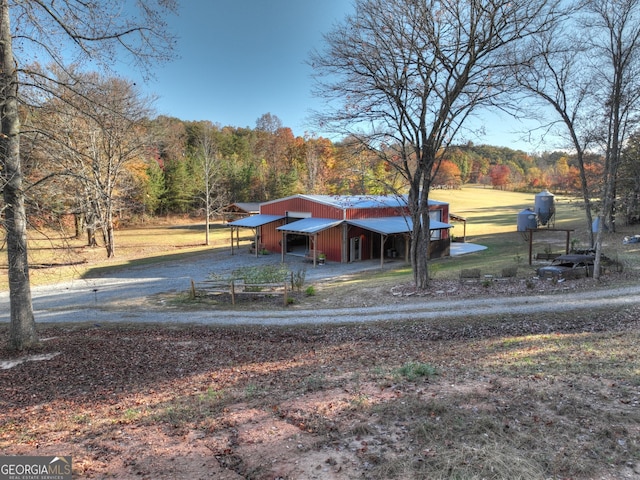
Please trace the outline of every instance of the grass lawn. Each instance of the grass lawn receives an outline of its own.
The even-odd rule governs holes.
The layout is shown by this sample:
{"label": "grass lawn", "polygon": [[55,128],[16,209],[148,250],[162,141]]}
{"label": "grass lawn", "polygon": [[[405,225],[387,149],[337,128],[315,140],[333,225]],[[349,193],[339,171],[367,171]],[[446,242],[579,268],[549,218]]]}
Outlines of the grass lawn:
{"label": "grass lawn", "polygon": [[[190,255],[216,248],[230,248],[230,229],[221,223],[212,224],[210,232],[210,246],[205,246],[205,229],[203,221],[190,219],[173,219],[169,221],[161,221],[149,226],[144,225],[117,230],[115,235],[116,253],[115,258],[107,259],[104,247],[86,247],[86,238],[73,238],[70,233],[29,231],[29,245],[30,277],[33,285],[47,284],[86,276],[94,269],[124,268],[147,263],[157,262],[181,256]],[[6,274],[0,280],[0,290],[8,290]],[[6,272],[7,259],[5,249],[0,263]],[[249,236],[240,238],[248,242]]]}
{"label": "grass lawn", "polygon": [[[131,320],[115,325],[74,324],[38,325],[41,346],[18,355],[0,348],[0,452],[4,455],[73,455],[74,478],[161,479],[192,478],[241,479],[544,479],[609,480],[640,477],[640,302],[625,307],[564,312],[559,304],[557,314],[512,314],[467,318],[333,325],[307,325],[288,327],[137,325]],[[187,222],[121,230],[116,235],[118,259],[104,262],[104,250],[87,249],[73,239],[32,239],[34,263],[78,263],[73,266],[34,269],[37,283],[89,274],[97,268],[118,268],[138,262],[161,261],[165,256],[194,255],[205,248],[202,224]],[[521,261],[528,245],[515,230],[517,212],[533,204],[533,195],[468,188],[458,191],[434,191],[432,198],[450,202],[452,211],[468,218],[467,238],[490,248],[467,257],[431,262],[435,278],[453,278],[461,268],[479,268],[489,273]],[[375,285],[381,295],[389,295],[387,286],[408,281],[412,275],[407,267],[330,282],[318,291],[320,301],[334,295],[352,296]],[[607,238],[607,250],[626,264],[637,282],[638,246],[620,246],[622,233]],[[580,211],[567,200],[559,198],[556,228],[576,228],[575,235],[582,242]],[[217,227],[212,238],[216,246],[228,248],[227,228]],[[535,248],[565,243],[551,232]],[[521,275],[530,275],[530,268],[524,265]],[[6,335],[7,325],[0,325],[0,335]]]}

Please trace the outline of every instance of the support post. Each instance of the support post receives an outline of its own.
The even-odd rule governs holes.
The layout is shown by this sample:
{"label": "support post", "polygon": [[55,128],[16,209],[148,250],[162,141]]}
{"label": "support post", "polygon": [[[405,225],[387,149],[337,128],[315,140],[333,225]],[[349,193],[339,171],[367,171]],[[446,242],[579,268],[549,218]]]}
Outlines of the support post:
{"label": "support post", "polygon": [[405,264],[409,264],[410,248],[411,235],[405,235],[404,239],[405,241]]}
{"label": "support post", "polygon": [[259,243],[259,239],[258,228],[257,226],[254,230],[254,236],[255,254],[256,259],[258,257]]}
{"label": "support post", "polygon": [[314,269],[316,267],[317,259],[317,234],[313,234],[312,236],[313,240],[313,265]]}
{"label": "support post", "polygon": [[528,229],[529,235],[529,265],[532,265],[532,252],[533,238],[533,234],[534,230],[532,229]]}

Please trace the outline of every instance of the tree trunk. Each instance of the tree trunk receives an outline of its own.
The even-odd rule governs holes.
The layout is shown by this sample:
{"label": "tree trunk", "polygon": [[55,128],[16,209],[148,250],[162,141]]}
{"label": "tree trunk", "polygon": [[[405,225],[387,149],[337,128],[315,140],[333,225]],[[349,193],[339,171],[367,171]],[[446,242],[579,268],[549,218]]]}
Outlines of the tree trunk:
{"label": "tree trunk", "polygon": [[428,235],[425,235],[425,229],[420,225],[417,230],[414,225],[414,234],[411,245],[412,267],[414,274],[414,280],[415,284],[418,289],[426,289],[429,285],[428,253],[429,243]]}
{"label": "tree trunk", "polygon": [[87,246],[90,247],[97,247],[98,244],[96,238],[95,229],[92,227],[87,227],[86,231],[87,233]]}
{"label": "tree trunk", "polygon": [[209,210],[210,208],[207,201],[207,205],[205,215],[205,245],[208,246],[210,245],[210,227]]}
{"label": "tree trunk", "polygon": [[429,249],[429,220],[428,199],[420,187],[419,176],[413,179],[411,189],[409,196],[409,206],[413,223],[410,255],[415,284],[418,289],[426,289],[429,285],[428,253]]}
{"label": "tree trunk", "polygon": [[102,227],[102,231],[103,235],[104,243],[107,255],[107,258],[115,258],[115,245],[114,226],[113,215],[111,211],[111,207],[108,205],[106,218]]}
{"label": "tree trunk", "polygon": [[79,239],[82,235],[85,230],[84,218],[83,214],[79,213],[74,213],[75,236],[76,239]]}
{"label": "tree trunk", "polygon": [[105,247],[107,255],[107,258],[115,258],[115,243],[113,224],[109,222],[105,228],[104,227],[103,234],[105,243]]}
{"label": "tree trunk", "polygon": [[9,347],[18,350],[28,348],[37,342],[31,295],[27,251],[26,218],[19,147],[20,135],[20,126],[17,97],[18,85],[17,72],[12,53],[8,0],[0,0],[0,88],[0,108],[1,124],[0,147],[0,170],[5,206],[5,223],[7,244],[10,309]]}

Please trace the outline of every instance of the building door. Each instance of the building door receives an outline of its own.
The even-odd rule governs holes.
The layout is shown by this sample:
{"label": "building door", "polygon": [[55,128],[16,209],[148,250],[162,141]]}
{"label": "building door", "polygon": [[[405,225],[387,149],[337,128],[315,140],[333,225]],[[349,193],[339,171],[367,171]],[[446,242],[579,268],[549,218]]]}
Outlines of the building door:
{"label": "building door", "polygon": [[350,240],[350,250],[349,261],[351,262],[358,261],[362,261],[362,256],[361,241],[360,237],[351,237]]}

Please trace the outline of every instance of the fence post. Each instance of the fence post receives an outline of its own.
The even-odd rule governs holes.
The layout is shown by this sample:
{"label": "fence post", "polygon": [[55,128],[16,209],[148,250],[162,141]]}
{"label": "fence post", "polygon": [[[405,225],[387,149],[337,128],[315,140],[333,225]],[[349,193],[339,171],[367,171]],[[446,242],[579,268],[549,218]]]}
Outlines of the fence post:
{"label": "fence post", "polygon": [[283,294],[284,300],[284,306],[287,306],[288,304],[287,286],[287,282],[285,280],[284,285],[284,296]]}

